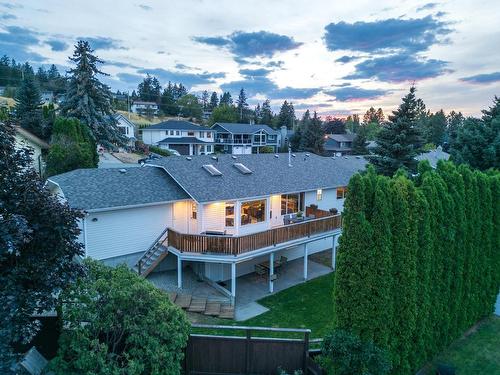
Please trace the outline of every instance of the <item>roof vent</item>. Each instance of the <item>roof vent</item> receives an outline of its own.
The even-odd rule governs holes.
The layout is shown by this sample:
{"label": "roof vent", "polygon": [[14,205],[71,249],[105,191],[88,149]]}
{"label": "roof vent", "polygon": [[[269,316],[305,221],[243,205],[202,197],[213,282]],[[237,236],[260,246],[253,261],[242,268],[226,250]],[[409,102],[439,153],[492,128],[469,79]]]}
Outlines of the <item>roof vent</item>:
{"label": "roof vent", "polygon": [[190,161],[191,159],[192,161],[192,157],[188,157],[190,156],[186,157],[186,159]]}
{"label": "roof vent", "polygon": [[333,156],[330,158],[335,159],[336,159],[336,156]]}
{"label": "roof vent", "polygon": [[296,157],[296,154],[291,154],[292,157]]}
{"label": "roof vent", "polygon": [[251,170],[243,164],[241,163],[234,163],[233,166],[237,169],[243,174],[251,174],[252,172],[252,170]]}
{"label": "roof vent", "polygon": [[274,155],[275,158],[279,158],[279,155],[277,154]]}
{"label": "roof vent", "polygon": [[311,155],[308,153],[306,153],[305,156],[308,157]]}
{"label": "roof vent", "polygon": [[361,159],[361,156],[356,156],[357,159]]}
{"label": "roof vent", "polygon": [[201,166],[212,176],[222,176],[222,174],[214,165],[210,164],[208,164]]}
{"label": "roof vent", "polygon": [[212,156],[212,159],[216,161],[218,161],[218,157],[216,156]]}
{"label": "roof vent", "polygon": [[127,170],[125,169],[119,169],[119,172],[123,174],[127,172]]}
{"label": "roof vent", "polygon": [[231,156],[233,160],[236,160],[238,158],[234,155]]}
{"label": "roof vent", "polygon": [[348,159],[348,157],[346,156],[344,156],[344,159]]}

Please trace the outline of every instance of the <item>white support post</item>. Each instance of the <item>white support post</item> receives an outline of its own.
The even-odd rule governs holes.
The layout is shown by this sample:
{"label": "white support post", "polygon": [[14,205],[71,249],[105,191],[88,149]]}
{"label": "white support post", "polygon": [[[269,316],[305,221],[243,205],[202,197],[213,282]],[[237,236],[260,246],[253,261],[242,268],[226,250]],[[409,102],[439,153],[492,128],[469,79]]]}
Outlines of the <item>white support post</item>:
{"label": "white support post", "polygon": [[181,289],[182,289],[182,261],[179,255],[177,258],[177,280],[178,288]]}
{"label": "white support post", "polygon": [[236,263],[234,262],[232,263],[231,264],[231,298],[234,304],[236,293]]}
{"label": "white support post", "polygon": [[272,251],[269,255],[269,292],[272,293],[273,293],[274,289],[274,283],[273,279],[274,271],[274,254]]}
{"label": "white support post", "polygon": [[305,243],[304,246],[304,280],[307,280],[308,276],[308,243]]}
{"label": "white support post", "polygon": [[332,269],[335,270],[336,268],[336,249],[337,235],[333,235],[335,236],[332,236]]}

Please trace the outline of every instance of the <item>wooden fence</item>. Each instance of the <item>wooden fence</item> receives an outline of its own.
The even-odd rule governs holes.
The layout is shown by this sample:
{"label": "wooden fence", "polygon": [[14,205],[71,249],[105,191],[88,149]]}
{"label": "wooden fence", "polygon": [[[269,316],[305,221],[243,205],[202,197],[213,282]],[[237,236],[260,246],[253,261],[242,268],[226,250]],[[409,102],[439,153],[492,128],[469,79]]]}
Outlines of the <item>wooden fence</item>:
{"label": "wooden fence", "polygon": [[[286,329],[255,327],[225,326],[203,325],[193,324],[193,327],[214,330],[244,331],[245,336],[222,336],[191,334],[188,343],[185,353],[184,370],[186,375],[197,374],[275,374],[280,367],[292,375],[295,370],[302,370],[305,375],[309,356],[309,341],[310,329]],[[292,332],[302,336],[301,339],[258,337],[252,336],[252,332],[264,331],[270,335],[286,332]]]}
{"label": "wooden fence", "polygon": [[229,255],[238,255],[247,252],[275,245],[293,240],[331,231],[341,227],[341,215],[331,216],[326,217],[283,226],[264,231],[241,236],[184,234],[170,229],[168,231],[168,245],[173,247],[182,252],[207,253],[213,253]]}

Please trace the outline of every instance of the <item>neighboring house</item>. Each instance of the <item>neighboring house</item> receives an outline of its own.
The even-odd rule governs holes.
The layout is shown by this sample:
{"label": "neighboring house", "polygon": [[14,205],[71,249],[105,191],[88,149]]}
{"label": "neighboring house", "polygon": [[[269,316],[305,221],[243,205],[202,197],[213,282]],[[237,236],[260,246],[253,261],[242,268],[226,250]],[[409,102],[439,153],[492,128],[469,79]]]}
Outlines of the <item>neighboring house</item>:
{"label": "neighboring house", "polygon": [[16,139],[16,144],[19,148],[24,147],[30,147],[33,151],[33,156],[32,154],[34,168],[40,176],[43,176],[45,169],[45,165],[42,154],[43,150],[47,150],[49,148],[49,144],[35,135],[23,128],[18,126],[15,127],[16,132],[15,141]]}
{"label": "neighboring house", "polygon": [[5,91],[6,87],[4,86],[0,86],[0,95],[3,95]]}
{"label": "neighboring house", "polygon": [[157,103],[153,102],[139,101],[134,101],[132,105],[131,106],[131,111],[134,113],[142,115],[146,114],[157,115],[159,111],[159,107]]}
{"label": "neighboring house", "polygon": [[134,147],[135,145],[135,141],[137,140],[135,136],[136,132],[136,127],[134,123],[130,121],[127,117],[119,113],[115,113],[114,117],[117,122],[117,126],[120,132],[128,138],[128,146],[130,147]]}
{"label": "neighboring house", "polygon": [[282,126],[280,129],[280,145],[278,145],[282,148],[286,148],[289,146],[291,139],[295,133],[294,130],[289,129],[285,126]]}
{"label": "neighboring house", "polygon": [[206,155],[214,153],[214,145],[215,133],[212,129],[198,125],[189,121],[179,120],[168,120],[142,129],[142,139],[145,144],[152,145],[165,149],[176,150],[179,154],[188,156],[195,155]]}
{"label": "neighboring house", "polygon": [[211,127],[216,133],[216,137],[215,141],[218,146],[225,153],[237,155],[242,154],[247,154],[258,153],[261,147],[268,146],[272,147],[274,152],[278,152],[281,138],[281,133],[273,129],[267,125],[263,125],[232,123],[216,123]]}
{"label": "neighboring house", "polygon": [[325,154],[330,155],[338,154],[345,155],[349,155],[352,151],[352,143],[356,136],[357,135],[348,133],[344,134],[328,134],[324,137],[326,138],[324,145]]}
{"label": "neighboring house", "polygon": [[[303,259],[304,279],[308,278],[308,255],[332,248],[332,267],[335,261],[335,243],[341,231],[341,219],[336,213],[342,211],[349,180],[354,173],[365,168],[366,161],[359,157],[332,158],[303,153],[289,154],[230,155],[162,158],[141,168],[113,169],[81,169],[50,177],[47,185],[72,207],[84,210],[86,214],[81,223],[81,241],[84,245],[86,255],[113,265],[124,261],[144,275],[157,270],[177,272],[177,288],[183,287],[183,271],[187,266],[202,279],[224,291],[234,300],[236,293],[236,278],[255,271],[255,266],[267,260],[272,264],[275,259]],[[269,272],[269,291],[273,291],[274,274],[271,266]]]}
{"label": "neighboring house", "polygon": [[44,104],[49,104],[54,102],[54,93],[50,91],[46,91],[41,93],[41,99]]}
{"label": "neighboring house", "polygon": [[432,168],[436,168],[439,160],[449,160],[450,156],[451,155],[443,151],[441,146],[438,146],[437,148],[428,152],[426,152],[422,153],[415,158],[419,161],[426,160],[428,160]]}

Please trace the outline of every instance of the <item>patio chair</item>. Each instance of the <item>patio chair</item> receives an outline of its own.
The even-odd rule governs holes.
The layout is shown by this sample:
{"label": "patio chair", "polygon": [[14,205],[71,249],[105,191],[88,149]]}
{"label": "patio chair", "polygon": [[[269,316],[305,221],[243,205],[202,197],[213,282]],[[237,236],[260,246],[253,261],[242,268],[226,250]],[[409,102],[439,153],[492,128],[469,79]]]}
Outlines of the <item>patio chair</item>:
{"label": "patio chair", "polygon": [[260,264],[256,264],[254,267],[255,269],[255,273],[260,276],[265,276],[267,273],[266,269]]}

